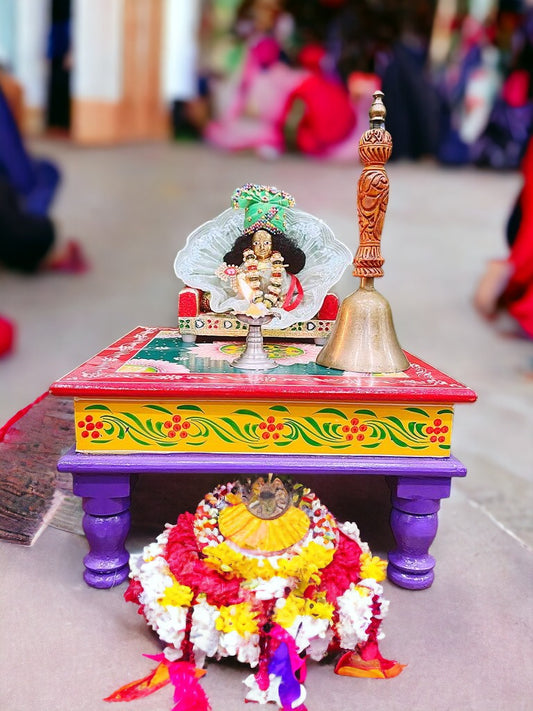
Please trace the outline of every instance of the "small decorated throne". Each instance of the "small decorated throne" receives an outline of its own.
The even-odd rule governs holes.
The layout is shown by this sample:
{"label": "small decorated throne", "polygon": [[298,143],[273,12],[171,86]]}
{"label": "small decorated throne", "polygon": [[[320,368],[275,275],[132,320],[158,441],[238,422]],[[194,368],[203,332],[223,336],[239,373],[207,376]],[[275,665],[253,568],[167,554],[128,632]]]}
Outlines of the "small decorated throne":
{"label": "small decorated throne", "polygon": [[193,342],[197,336],[223,337],[247,336],[248,325],[242,315],[270,315],[264,326],[264,337],[300,339],[312,339],[323,345],[334,324],[339,306],[338,297],[329,290],[339,280],[352,257],[346,246],[336,239],[330,228],[319,218],[294,208],[294,199],[288,193],[269,186],[247,184],[234,191],[232,198],[233,206],[191,233],[184,248],[177,254],[174,265],[175,273],[185,283],[178,296],[178,325],[183,341]]}
{"label": "small decorated throne", "polygon": [[[194,342],[198,336],[217,337],[236,337],[245,336],[248,326],[230,313],[222,314],[213,312],[210,305],[209,293],[190,287],[185,287],[178,294],[178,327],[184,342]],[[337,295],[331,292],[326,294],[321,307],[314,317],[305,321],[296,322],[283,329],[277,328],[270,329],[264,334],[271,338],[312,339],[318,345],[324,344],[330,332],[337,315],[339,306],[339,300]]]}

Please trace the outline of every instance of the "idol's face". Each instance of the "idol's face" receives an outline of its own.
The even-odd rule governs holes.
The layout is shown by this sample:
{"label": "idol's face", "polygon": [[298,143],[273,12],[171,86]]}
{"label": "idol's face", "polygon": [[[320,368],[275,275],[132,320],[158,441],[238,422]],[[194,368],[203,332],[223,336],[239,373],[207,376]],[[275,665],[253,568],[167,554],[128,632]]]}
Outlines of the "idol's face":
{"label": "idol's face", "polygon": [[267,259],[272,254],[272,237],[266,230],[259,230],[254,233],[252,240],[252,248],[256,256],[260,259]]}

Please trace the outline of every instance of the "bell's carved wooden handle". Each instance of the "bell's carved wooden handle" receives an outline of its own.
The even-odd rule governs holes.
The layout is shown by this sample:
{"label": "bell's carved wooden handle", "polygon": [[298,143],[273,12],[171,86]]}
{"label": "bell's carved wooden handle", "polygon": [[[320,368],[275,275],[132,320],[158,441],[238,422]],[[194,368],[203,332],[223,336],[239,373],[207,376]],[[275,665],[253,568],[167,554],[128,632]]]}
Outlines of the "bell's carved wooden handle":
{"label": "bell's carved wooden handle", "polygon": [[383,93],[377,90],[373,96],[373,102],[369,112],[370,120],[370,129],[363,134],[359,143],[359,154],[363,167],[358,183],[357,198],[357,209],[359,228],[359,246],[353,262],[354,266],[353,276],[369,279],[384,276],[382,266],[384,262],[381,251],[381,237],[389,196],[389,180],[384,166],[390,157],[392,149],[392,138],[385,128],[386,109],[383,103]]}

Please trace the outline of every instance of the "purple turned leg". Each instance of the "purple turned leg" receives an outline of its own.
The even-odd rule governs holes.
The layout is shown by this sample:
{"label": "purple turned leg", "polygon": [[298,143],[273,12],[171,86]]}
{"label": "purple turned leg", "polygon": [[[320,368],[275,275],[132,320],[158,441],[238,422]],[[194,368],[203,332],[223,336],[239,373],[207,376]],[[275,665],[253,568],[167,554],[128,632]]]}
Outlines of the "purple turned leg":
{"label": "purple turned leg", "polygon": [[183,454],[140,453],[136,454],[85,454],[70,450],[58,463],[59,471],[73,472],[75,493],[82,497],[85,514],[84,526],[91,551],[85,558],[86,572],[84,578],[90,586],[105,588],[120,584],[128,574],[128,554],[124,546],[129,527],[130,475],[156,473],[172,475],[211,474],[229,475],[248,474],[288,474],[296,478],[300,475],[333,473],[351,476],[364,475],[387,476],[392,487],[392,506],[391,525],[398,546],[389,555],[389,578],[399,586],[415,590],[429,587],[433,580],[434,558],[428,553],[437,531],[437,514],[441,499],[449,496],[452,477],[466,476],[466,468],[456,458],[374,457],[357,457],[342,455],[290,455],[189,453]]}
{"label": "purple turned leg", "polygon": [[399,477],[392,484],[392,509],[390,521],[397,546],[389,555],[388,576],[391,581],[401,587],[413,590],[429,588],[433,582],[435,559],[429,553],[429,549],[435,538],[438,526],[438,514],[441,499],[449,496],[451,484],[450,478],[419,478]]}
{"label": "purple turned leg", "polygon": [[82,498],[84,514],[83,527],[89,546],[89,552],[84,559],[85,568],[84,579],[91,586],[97,588],[108,588],[121,584],[129,575],[129,554],[124,545],[130,528],[129,498],[130,490],[130,474],[119,475],[115,474],[103,476],[86,475],[73,473],[73,492]]}

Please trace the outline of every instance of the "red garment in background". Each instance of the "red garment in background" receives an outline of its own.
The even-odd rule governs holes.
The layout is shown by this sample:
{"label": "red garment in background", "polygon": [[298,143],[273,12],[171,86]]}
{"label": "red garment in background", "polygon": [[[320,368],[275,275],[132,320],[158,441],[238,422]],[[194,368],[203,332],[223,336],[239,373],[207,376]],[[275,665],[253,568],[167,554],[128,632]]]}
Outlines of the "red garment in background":
{"label": "red garment in background", "polygon": [[288,111],[295,101],[301,100],[305,109],[296,131],[296,142],[299,150],[310,155],[319,156],[332,146],[344,140],[355,127],[356,117],[347,89],[338,81],[322,70],[321,63],[326,55],[325,49],[316,45],[310,45],[302,50],[299,57],[299,64],[312,72],[291,94],[288,106]]}
{"label": "red garment in background", "polygon": [[[15,334],[15,327],[13,323],[0,315],[0,356],[8,353],[12,350]],[[0,441],[1,439],[1,430],[0,432]]]}
{"label": "red garment in background", "polygon": [[513,272],[503,296],[503,301],[509,312],[518,322],[527,334],[533,338],[533,136],[529,141],[521,168],[524,179],[523,186],[519,198],[521,210],[521,218],[517,234],[512,246],[509,261],[513,267]]}

